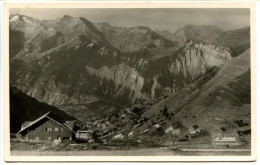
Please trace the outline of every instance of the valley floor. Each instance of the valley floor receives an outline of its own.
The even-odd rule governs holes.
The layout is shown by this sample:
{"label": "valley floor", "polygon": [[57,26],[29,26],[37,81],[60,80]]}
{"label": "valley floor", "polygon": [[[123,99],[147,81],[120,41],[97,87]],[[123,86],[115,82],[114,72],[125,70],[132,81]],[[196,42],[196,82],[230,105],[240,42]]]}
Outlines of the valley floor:
{"label": "valley floor", "polygon": [[250,149],[242,148],[237,148],[217,149],[209,148],[211,149],[201,148],[186,148],[188,147],[178,149],[171,147],[160,147],[132,146],[106,146],[99,144],[95,143],[77,144],[64,143],[59,145],[54,145],[53,143],[43,142],[11,142],[11,155],[14,156],[247,156],[251,154]]}
{"label": "valley floor", "polygon": [[205,152],[199,151],[193,151],[181,152],[171,151],[170,149],[166,148],[165,149],[159,148],[150,148],[146,149],[140,148],[142,149],[119,150],[113,150],[112,152],[108,150],[98,150],[78,151],[46,151],[42,152],[34,151],[12,151],[11,154],[13,156],[246,156],[250,155],[250,151],[224,151],[226,152],[220,151],[212,151],[208,152],[204,151]]}

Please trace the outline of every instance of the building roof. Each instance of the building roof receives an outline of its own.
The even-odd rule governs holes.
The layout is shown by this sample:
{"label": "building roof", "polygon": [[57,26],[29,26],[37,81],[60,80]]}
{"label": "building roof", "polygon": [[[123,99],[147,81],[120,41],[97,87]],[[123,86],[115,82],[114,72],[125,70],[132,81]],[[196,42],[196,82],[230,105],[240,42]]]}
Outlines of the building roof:
{"label": "building roof", "polygon": [[68,120],[70,121],[65,121],[64,125],[65,125],[71,129],[73,130],[74,125],[76,121],[77,120]]}
{"label": "building roof", "polygon": [[21,129],[22,129],[31,124],[33,122],[31,121],[24,121],[26,122],[22,123]]}
{"label": "building roof", "polygon": [[94,131],[90,130],[77,130],[77,133],[92,133]]}
{"label": "building roof", "polygon": [[49,112],[45,114],[33,121],[28,125],[20,130],[18,133],[22,132],[27,129],[29,128],[40,121],[45,118],[47,118],[55,122],[61,126],[69,130],[70,131],[75,133],[73,130],[64,124],[63,124],[64,122],[61,118],[57,116],[50,112]]}

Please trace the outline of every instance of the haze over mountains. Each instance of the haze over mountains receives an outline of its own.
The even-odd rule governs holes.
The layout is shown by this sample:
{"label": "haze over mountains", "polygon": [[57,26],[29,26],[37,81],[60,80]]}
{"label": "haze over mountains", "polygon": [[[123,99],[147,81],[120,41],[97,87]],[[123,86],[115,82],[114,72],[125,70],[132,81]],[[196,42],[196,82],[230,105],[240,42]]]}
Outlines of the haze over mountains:
{"label": "haze over mountains", "polygon": [[[146,125],[148,121],[143,120],[144,116],[149,118],[149,122],[156,123],[170,120],[161,114],[160,110],[166,105],[170,112],[175,114],[174,120],[181,122],[183,127],[187,128],[195,124],[204,125],[207,130],[207,115],[214,113],[212,120],[221,117],[221,121],[212,125],[213,130],[220,130],[221,127],[229,125],[236,118],[247,121],[250,117],[250,62],[250,27],[228,31],[224,31],[214,26],[188,25],[179,29],[174,33],[167,31],[153,30],[146,26],[130,27],[116,27],[106,23],[93,23],[83,17],[77,18],[66,15],[55,20],[46,20],[42,21],[23,15],[10,15],[10,84],[30,96],[42,102],[58,107],[79,120],[85,120],[94,116],[103,117],[117,113],[121,114],[123,109],[141,101],[143,105],[139,106],[137,115],[142,115],[133,120]],[[221,115],[216,115],[217,111],[221,111]],[[190,119],[187,114],[193,114]],[[137,110],[133,106],[130,110]],[[229,113],[233,114],[232,120]],[[122,124],[123,120],[117,119]]]}

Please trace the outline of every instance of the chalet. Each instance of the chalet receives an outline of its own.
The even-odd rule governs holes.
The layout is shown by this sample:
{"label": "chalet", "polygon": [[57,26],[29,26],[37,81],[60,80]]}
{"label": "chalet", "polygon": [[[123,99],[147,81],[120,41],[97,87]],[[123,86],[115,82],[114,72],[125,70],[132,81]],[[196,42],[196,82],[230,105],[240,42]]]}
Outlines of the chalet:
{"label": "chalet", "polygon": [[31,122],[26,121],[24,124],[23,123],[21,129],[17,134],[18,138],[22,139],[23,140],[33,140],[40,141],[38,140],[52,141],[57,140],[61,141],[66,140],[74,140],[75,138],[75,131],[70,127],[66,125],[65,121],[62,120],[62,119],[50,112],[49,112],[35,120]]}

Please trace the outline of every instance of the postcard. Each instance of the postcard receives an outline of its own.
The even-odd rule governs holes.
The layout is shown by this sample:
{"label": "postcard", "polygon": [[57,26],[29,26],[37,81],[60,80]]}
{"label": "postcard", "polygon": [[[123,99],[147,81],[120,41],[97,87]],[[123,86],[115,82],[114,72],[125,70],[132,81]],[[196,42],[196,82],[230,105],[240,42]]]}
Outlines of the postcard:
{"label": "postcard", "polygon": [[4,3],[4,10],[4,143],[4,157],[7,162],[24,161],[35,161],[39,162],[54,161],[183,161],[256,161],[256,93],[255,12],[254,3],[160,3],[156,2],[146,3],[130,2],[120,3],[68,3]]}

